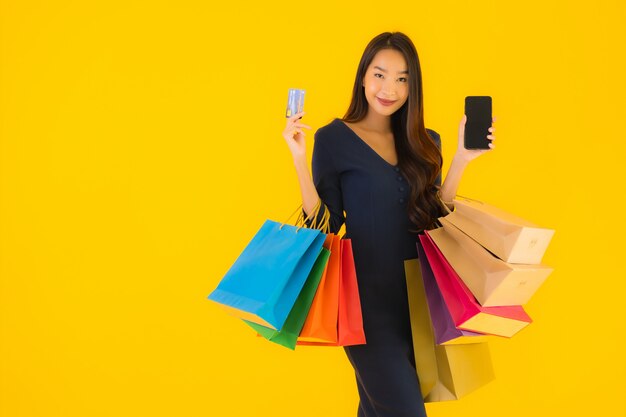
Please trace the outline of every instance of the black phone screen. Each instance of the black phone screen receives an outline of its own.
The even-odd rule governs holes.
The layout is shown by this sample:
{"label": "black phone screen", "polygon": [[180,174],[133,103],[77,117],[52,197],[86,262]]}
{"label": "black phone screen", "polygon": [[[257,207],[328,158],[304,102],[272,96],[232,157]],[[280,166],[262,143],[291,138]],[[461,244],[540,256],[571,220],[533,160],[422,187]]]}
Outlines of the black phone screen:
{"label": "black phone screen", "polygon": [[465,114],[467,118],[465,125],[464,140],[464,145],[466,149],[490,149],[489,144],[491,142],[486,136],[490,134],[488,130],[492,124],[492,100],[491,96],[467,96],[465,99]]}

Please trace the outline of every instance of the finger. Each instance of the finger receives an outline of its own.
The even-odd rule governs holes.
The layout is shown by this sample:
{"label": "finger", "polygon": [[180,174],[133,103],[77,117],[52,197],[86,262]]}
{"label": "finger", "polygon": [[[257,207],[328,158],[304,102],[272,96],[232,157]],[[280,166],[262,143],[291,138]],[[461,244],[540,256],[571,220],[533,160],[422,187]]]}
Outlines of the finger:
{"label": "finger", "polygon": [[[300,113],[299,113],[295,115],[293,120],[290,120],[291,124],[299,122],[300,119],[302,119],[302,114],[304,114],[304,112]],[[298,115],[298,114],[300,114],[299,118]]]}
{"label": "finger", "polygon": [[311,126],[304,124],[300,123],[296,123],[295,125],[294,123],[294,126],[303,127],[310,129],[311,129]]}
{"label": "finger", "polygon": [[301,118],[301,113],[297,113],[288,118],[288,121],[292,123],[296,121],[300,116]]}
{"label": "finger", "polygon": [[295,120],[300,118],[306,113],[303,111],[298,113],[297,113],[292,116],[293,120],[295,121]]}
{"label": "finger", "polygon": [[294,127],[287,129],[289,135],[294,135],[302,132],[302,130],[298,128],[292,128]]}

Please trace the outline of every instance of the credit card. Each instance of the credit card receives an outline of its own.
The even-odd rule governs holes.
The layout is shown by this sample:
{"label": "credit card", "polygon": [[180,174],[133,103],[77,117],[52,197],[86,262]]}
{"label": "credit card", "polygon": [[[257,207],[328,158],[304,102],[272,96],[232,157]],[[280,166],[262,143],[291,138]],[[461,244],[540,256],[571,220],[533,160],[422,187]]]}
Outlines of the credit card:
{"label": "credit card", "polygon": [[303,89],[290,88],[288,94],[288,102],[286,112],[286,117],[288,118],[298,113],[303,111],[304,100],[305,90]]}

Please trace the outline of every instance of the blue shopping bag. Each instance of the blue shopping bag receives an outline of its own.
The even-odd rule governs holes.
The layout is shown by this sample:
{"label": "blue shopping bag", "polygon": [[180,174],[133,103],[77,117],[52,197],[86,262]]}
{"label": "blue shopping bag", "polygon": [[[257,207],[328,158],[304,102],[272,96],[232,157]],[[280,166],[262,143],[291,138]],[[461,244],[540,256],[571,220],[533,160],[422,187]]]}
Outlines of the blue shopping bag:
{"label": "blue shopping bag", "polygon": [[322,277],[325,272],[331,252],[327,249],[323,247],[299,295],[284,324],[283,328],[279,331],[271,329],[261,325],[244,320],[249,325],[263,337],[273,342],[295,351],[298,337],[301,332],[308,315]]}
{"label": "blue shopping bag", "polygon": [[294,226],[267,219],[260,229],[248,244],[219,283],[216,289],[209,294],[208,299],[218,303],[230,313],[240,318],[277,330],[281,330],[321,251],[327,235],[320,230]]}

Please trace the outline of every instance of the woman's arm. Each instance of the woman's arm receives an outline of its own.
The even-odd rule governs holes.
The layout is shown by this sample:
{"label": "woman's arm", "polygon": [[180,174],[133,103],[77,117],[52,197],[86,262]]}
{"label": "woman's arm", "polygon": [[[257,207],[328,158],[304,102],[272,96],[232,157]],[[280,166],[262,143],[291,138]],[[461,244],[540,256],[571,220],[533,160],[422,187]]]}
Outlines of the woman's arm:
{"label": "woman's arm", "polygon": [[305,224],[310,225],[314,219],[306,221],[307,216],[315,210],[320,202],[320,198],[308,168],[306,153],[305,133],[302,129],[311,129],[310,126],[300,122],[305,112],[299,112],[286,120],[286,126],[282,134],[291,152],[299,183],[303,202],[302,209],[305,220]]}
{"label": "woman's arm", "polygon": [[313,225],[314,218],[304,222],[307,227],[314,227],[320,229],[327,220],[330,233],[337,234],[345,221],[345,216],[343,210],[343,197],[341,187],[340,176],[335,167],[331,151],[322,142],[330,138],[324,136],[319,129],[315,134],[312,158],[312,182],[304,159],[300,158],[294,159],[299,179],[303,203],[303,213],[306,217],[311,214],[321,198],[321,204],[315,219],[316,224]]}
{"label": "woman's arm", "polygon": [[454,156],[445,179],[439,192],[441,198],[452,211],[454,206],[452,201],[456,195],[461,178],[464,171],[469,162],[486,152],[492,151],[495,147],[494,141],[496,136],[492,134],[495,130],[493,124],[497,120],[494,116],[492,120],[492,125],[488,130],[492,133],[486,136],[493,143],[489,143],[490,150],[469,150],[464,148],[464,137],[465,125],[467,118],[465,114],[459,125],[457,150]]}
{"label": "woman's arm", "polygon": [[[324,141],[321,129],[315,132],[312,160],[312,176],[309,172],[306,155],[305,134],[301,128],[311,129],[311,127],[298,121],[306,112],[300,112],[287,119],[286,126],[283,135],[291,151],[300,187],[302,199],[302,210],[305,220],[303,224],[307,227],[313,227],[320,229],[328,225],[331,233],[337,233],[345,221],[343,210],[343,200],[339,174],[335,169],[331,152],[320,142]],[[305,219],[310,216],[315,212],[319,204],[318,214],[309,220]]]}
{"label": "woman's arm", "polygon": [[300,187],[302,199],[302,207],[307,217],[311,213],[316,206],[320,198],[310,173],[306,157],[294,157],[294,163]]}
{"label": "woman's arm", "polygon": [[464,160],[455,156],[452,161],[444,181],[440,190],[440,196],[443,202],[452,210],[454,208],[452,201],[456,195],[462,175],[469,161]]}

